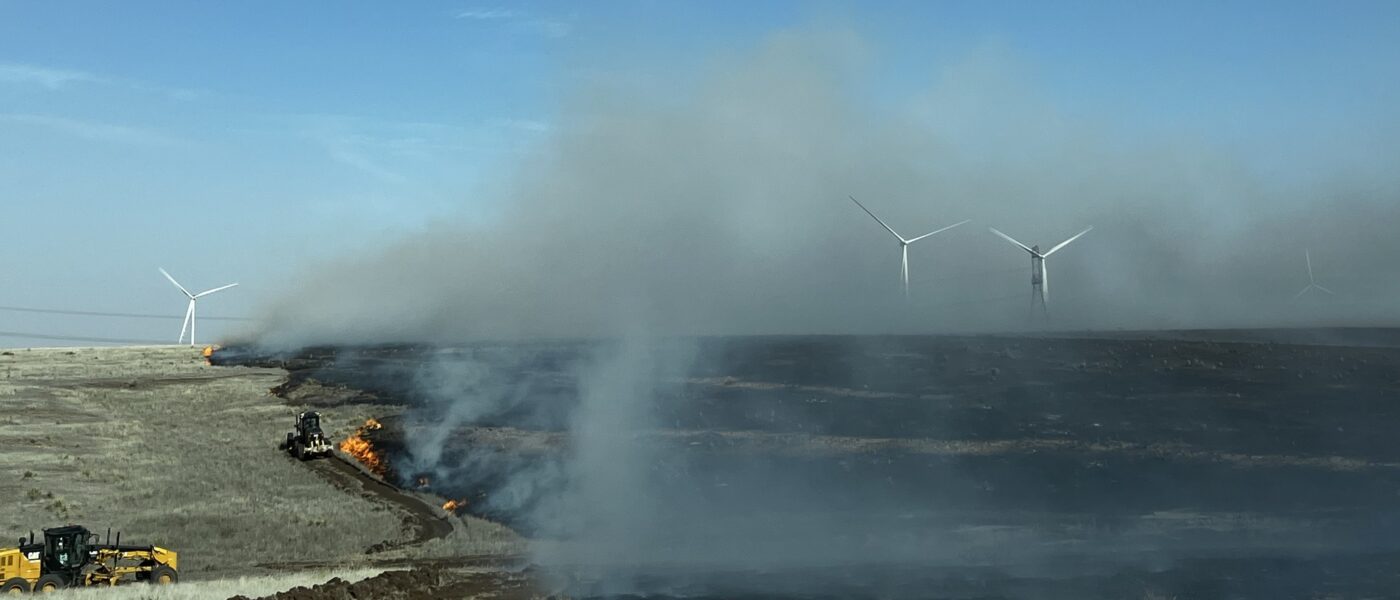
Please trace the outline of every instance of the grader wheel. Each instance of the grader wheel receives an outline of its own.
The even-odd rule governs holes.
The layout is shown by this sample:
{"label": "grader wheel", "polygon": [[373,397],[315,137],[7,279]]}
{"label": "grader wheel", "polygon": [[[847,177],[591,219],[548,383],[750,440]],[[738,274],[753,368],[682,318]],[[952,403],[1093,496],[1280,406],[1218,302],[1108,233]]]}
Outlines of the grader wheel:
{"label": "grader wheel", "polygon": [[179,580],[176,570],[166,565],[157,565],[152,569],[149,580],[149,583],[153,585],[167,585],[175,583]]}
{"label": "grader wheel", "polygon": [[52,593],[66,587],[66,582],[61,576],[51,574],[41,576],[35,584],[33,590],[36,593]]}
{"label": "grader wheel", "polygon": [[19,595],[26,593],[30,591],[29,582],[25,579],[16,577],[5,581],[0,587],[0,594]]}

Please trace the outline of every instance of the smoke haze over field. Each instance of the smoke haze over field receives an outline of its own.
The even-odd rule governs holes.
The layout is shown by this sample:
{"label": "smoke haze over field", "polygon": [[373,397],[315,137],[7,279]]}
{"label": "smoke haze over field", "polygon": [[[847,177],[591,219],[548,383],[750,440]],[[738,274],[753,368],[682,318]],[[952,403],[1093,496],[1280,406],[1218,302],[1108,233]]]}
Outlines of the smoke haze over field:
{"label": "smoke haze over field", "polygon": [[[1400,249],[1390,230],[1400,216],[1394,179],[1362,170],[1284,176],[1188,135],[1097,118],[1038,93],[1035,76],[995,47],[975,51],[953,67],[937,71],[922,92],[888,99],[868,90],[880,59],[861,37],[839,29],[774,33],[750,51],[714,58],[697,72],[596,82],[574,90],[545,138],[473,204],[495,206],[492,219],[442,220],[396,243],[308,269],[289,293],[271,307],[255,338],[267,347],[412,341],[443,344],[510,338],[612,337],[567,366],[571,412],[560,432],[568,448],[557,460],[468,451],[463,463],[446,464],[444,449],[463,427],[498,427],[501,414],[525,414],[559,400],[525,353],[472,349],[432,361],[415,375],[416,392],[429,399],[410,412],[412,471],[432,473],[434,481],[494,481],[484,508],[510,512],[564,544],[535,546],[539,563],[561,565],[600,562],[605,593],[633,591],[628,570],[646,564],[758,569],[962,561],[982,551],[1000,562],[1015,548],[1028,548],[1018,562],[1038,564],[1051,553],[1025,538],[981,546],[947,542],[938,527],[957,528],[958,521],[877,484],[850,490],[824,490],[836,468],[873,472],[877,466],[697,456],[647,437],[680,425],[656,421],[656,408],[672,401],[674,382],[734,365],[697,359],[673,334],[898,333],[1023,329],[1027,324],[1029,262],[1024,252],[987,233],[989,225],[1044,249],[1091,225],[1094,231],[1049,259],[1051,311],[1059,328],[1145,328],[1388,322],[1396,315],[1387,299],[1400,275],[1390,260]],[[969,218],[974,222],[910,246],[912,299],[906,303],[899,289],[899,246],[846,196],[854,195],[907,238]],[[1288,300],[1307,283],[1303,248],[1310,248],[1318,280],[1339,295]],[[802,436],[828,433],[782,414],[769,414],[770,425]],[[955,473],[929,485],[973,489]],[[853,372],[841,385],[864,391],[869,385]],[[1108,535],[1093,545],[1110,554],[1118,540]]]}
{"label": "smoke haze over field", "polygon": [[[1001,52],[983,49],[935,77],[925,93],[876,104],[862,91],[876,57],[855,34],[784,31],[747,53],[713,60],[697,74],[670,81],[591,84],[571,95],[550,135],[493,189],[500,216],[483,224],[445,220],[386,248],[373,248],[307,271],[293,290],[271,307],[259,338],[269,343],[460,340],[478,338],[609,335],[640,318],[666,333],[696,334],[891,332],[1015,329],[1024,326],[1029,296],[1027,256],[985,230],[991,225],[1029,244],[1052,245],[1091,224],[1096,230],[1050,259],[1051,309],[1060,327],[1173,327],[1390,321],[1394,314],[1387,299],[1400,275],[1391,259],[1400,249],[1391,231],[1400,214],[1394,179],[1367,173],[1321,173],[1303,183],[1276,181],[1249,166],[1247,158],[1179,136],[1142,136],[1128,127],[1079,117],[1037,96],[1032,78]],[[849,200],[852,193],[907,238],[968,218],[974,222],[910,246],[912,301],[906,306],[898,290],[898,244]],[[1340,296],[1286,301],[1307,283],[1302,251],[1310,246],[1318,280]]]}

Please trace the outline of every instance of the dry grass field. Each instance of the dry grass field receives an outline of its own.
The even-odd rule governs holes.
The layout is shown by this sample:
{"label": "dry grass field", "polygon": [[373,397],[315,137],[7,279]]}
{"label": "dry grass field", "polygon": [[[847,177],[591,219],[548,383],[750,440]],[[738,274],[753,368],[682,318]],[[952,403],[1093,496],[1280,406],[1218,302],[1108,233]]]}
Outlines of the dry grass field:
{"label": "dry grass field", "polygon": [[[469,527],[457,519],[450,535],[419,546],[401,546],[413,536],[404,508],[327,477],[324,465],[296,462],[275,448],[299,409],[268,393],[286,376],[280,369],[208,366],[195,348],[132,347],[90,349],[11,349],[0,352],[0,503],[0,533],[9,543],[32,530],[71,523],[82,524],[105,535],[108,527],[122,532],[123,543],[154,543],[179,552],[181,576],[186,582],[251,576],[276,571],[279,565],[324,565],[328,568],[359,568],[381,559],[516,550],[515,537],[507,529],[480,521]],[[325,415],[328,433],[340,438],[380,407],[359,406]],[[266,582],[220,585],[204,590],[207,597],[275,591]],[[368,548],[399,547],[388,553],[366,554]]]}
{"label": "dry grass field", "polygon": [[378,575],[383,569],[373,568],[353,568],[342,570],[322,570],[254,576],[243,576],[221,579],[187,582],[172,586],[153,587],[141,585],[121,586],[115,589],[96,588],[64,590],[47,597],[56,600],[204,600],[223,599],[238,595],[253,597],[269,595],[298,586],[311,586],[337,576],[348,581],[357,581]]}

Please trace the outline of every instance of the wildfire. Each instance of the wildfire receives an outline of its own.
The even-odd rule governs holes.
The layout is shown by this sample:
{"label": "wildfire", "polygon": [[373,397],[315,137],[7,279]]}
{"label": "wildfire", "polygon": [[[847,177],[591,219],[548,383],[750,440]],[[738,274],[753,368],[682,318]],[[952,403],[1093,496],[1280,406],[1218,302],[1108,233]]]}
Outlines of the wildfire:
{"label": "wildfire", "polygon": [[442,508],[449,513],[454,513],[461,508],[465,508],[467,504],[467,499],[465,498],[455,500],[449,500],[441,506]]}
{"label": "wildfire", "polygon": [[382,425],[376,420],[370,417],[364,425],[358,428],[354,434],[339,444],[339,449],[357,460],[373,473],[381,477],[387,476],[387,465],[381,456],[375,452],[372,443],[363,436],[369,431],[380,429]]}

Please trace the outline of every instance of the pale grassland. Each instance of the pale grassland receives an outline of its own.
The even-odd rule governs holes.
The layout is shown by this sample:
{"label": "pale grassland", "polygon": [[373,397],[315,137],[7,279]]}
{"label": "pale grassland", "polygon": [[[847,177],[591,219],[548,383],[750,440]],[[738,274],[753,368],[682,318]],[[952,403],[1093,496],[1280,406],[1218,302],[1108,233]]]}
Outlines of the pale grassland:
{"label": "pale grassland", "polygon": [[379,574],[383,569],[360,568],[335,571],[311,571],[271,575],[236,577],[225,579],[184,583],[166,586],[136,585],[126,585],[113,588],[98,588],[65,590],[44,597],[55,600],[222,600],[235,595],[242,595],[253,598],[269,595],[299,586],[309,587],[336,577],[353,582],[369,578]]}
{"label": "pale grassland", "polygon": [[[343,491],[275,448],[297,411],[267,392],[286,375],[281,370],[207,366],[195,349],[170,347],[8,350],[0,359],[0,544],[7,544],[28,531],[69,523],[83,524],[104,534],[109,527],[123,531],[123,543],[155,543],[179,552],[181,577],[186,581],[243,575],[259,563],[310,562],[350,566],[366,564],[365,549],[379,542],[407,539],[401,511],[392,505]],[[511,547],[509,530],[486,524],[460,528],[453,536],[422,550],[430,555],[473,554]],[[328,430],[337,433],[350,431],[376,408],[360,406],[351,411],[327,411]]]}

